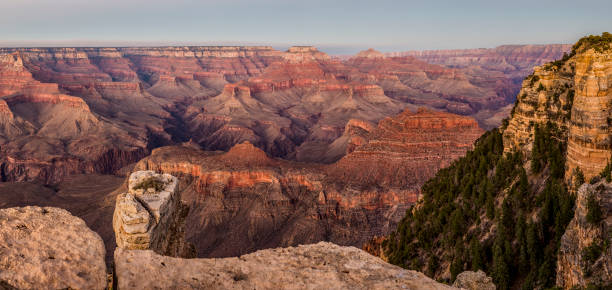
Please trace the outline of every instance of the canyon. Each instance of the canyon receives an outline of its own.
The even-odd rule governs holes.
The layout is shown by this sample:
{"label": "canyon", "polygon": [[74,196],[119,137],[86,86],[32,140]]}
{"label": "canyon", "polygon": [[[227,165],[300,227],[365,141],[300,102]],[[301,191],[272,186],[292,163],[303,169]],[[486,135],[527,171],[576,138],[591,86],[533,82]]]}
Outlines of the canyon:
{"label": "canyon", "polygon": [[[116,246],[155,250],[146,257],[177,265],[184,263],[155,255],[213,258],[234,257],[267,249],[328,241],[341,246],[361,246],[373,238],[386,236],[398,226],[408,209],[421,199],[421,187],[439,171],[468,152],[486,129],[497,126],[510,111],[517,87],[513,77],[526,73],[518,64],[513,69],[499,70],[430,63],[417,56],[383,54],[371,49],[343,60],[329,56],[313,47],[301,46],[282,52],[269,47],[0,48],[0,181],[0,203],[2,207],[31,205],[63,207],[81,218],[103,239],[107,264],[112,261]],[[176,186],[162,196],[172,201],[165,208],[131,186],[129,174],[142,169],[176,177]],[[555,47],[546,53],[526,49],[515,52],[522,66],[535,65],[562,55],[563,49]],[[335,245],[319,244],[306,251],[336,251]],[[166,241],[156,229],[168,229],[179,234]],[[186,245],[177,248],[168,245],[184,234]],[[473,274],[470,279],[488,283],[486,276]],[[197,262],[193,267],[201,267],[208,262]],[[165,211],[175,212],[160,219]]]}
{"label": "canyon", "polygon": [[[471,148],[473,143],[483,132],[472,118],[422,109],[416,112],[406,111],[399,115],[383,119],[377,127],[362,126],[357,134],[361,144],[337,162],[328,165],[290,161],[271,157],[248,141],[234,146],[227,152],[204,151],[191,144],[156,148],[151,155],[136,163],[135,170],[150,170],[174,175],[185,181],[183,199],[190,209],[187,219],[187,239],[195,245],[199,254],[208,257],[234,256],[275,246],[289,246],[324,241],[332,241],[337,244],[359,246],[373,237],[388,234],[408,208],[417,201],[420,186],[437,171]],[[418,170],[425,163],[428,170]],[[363,124],[353,121],[355,128]]]}
{"label": "canyon", "polygon": [[[346,60],[335,59],[313,47],[293,47],[283,52],[266,46],[212,46],[205,47],[47,48],[0,48],[0,180],[5,181],[42,181],[47,184],[53,184],[72,174],[112,174],[148,155],[153,148],[191,141],[208,150],[228,150],[234,145],[248,141],[272,156],[299,161],[333,163],[346,154],[345,129],[351,119],[374,123],[408,109],[423,107],[475,117],[484,129],[499,125],[513,99],[513,78],[500,73],[482,72],[476,73],[446,65],[431,64],[412,56],[387,56],[373,50],[364,51]],[[523,67],[536,65],[562,55],[562,50],[553,45],[550,49],[536,57],[538,51],[526,48],[513,53]]]}

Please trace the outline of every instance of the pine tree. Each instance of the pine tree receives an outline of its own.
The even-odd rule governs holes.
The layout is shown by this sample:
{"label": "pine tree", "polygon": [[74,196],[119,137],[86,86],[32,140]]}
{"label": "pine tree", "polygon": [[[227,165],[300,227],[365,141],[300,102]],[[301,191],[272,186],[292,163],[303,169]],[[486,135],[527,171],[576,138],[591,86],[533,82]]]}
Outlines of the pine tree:
{"label": "pine tree", "polygon": [[493,273],[492,273],[495,283],[498,287],[498,289],[504,290],[509,289],[510,283],[510,275],[509,268],[507,264],[502,246],[496,244],[494,248],[493,259]]}
{"label": "pine tree", "polygon": [[483,262],[484,260],[482,256],[482,249],[479,241],[477,237],[472,237],[470,244],[471,263],[471,267],[473,271],[476,271],[483,268],[484,263]]}

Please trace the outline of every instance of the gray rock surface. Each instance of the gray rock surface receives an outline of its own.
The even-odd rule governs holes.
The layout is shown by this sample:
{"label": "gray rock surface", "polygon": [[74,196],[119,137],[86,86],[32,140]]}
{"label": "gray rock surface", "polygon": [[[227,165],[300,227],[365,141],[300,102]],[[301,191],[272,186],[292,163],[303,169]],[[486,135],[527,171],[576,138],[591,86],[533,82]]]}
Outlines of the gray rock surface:
{"label": "gray rock surface", "polygon": [[403,269],[387,263],[382,260],[354,247],[344,247],[325,242],[316,244],[293,247],[262,250],[238,257],[215,259],[184,259],[161,256],[152,251],[115,249],[115,265],[119,289],[426,289],[457,289],[450,286],[439,283],[418,272]]}
{"label": "gray rock surface", "polygon": [[88,228],[83,220],[71,215],[67,210],[50,207],[40,207],[30,206],[0,209],[0,289],[14,287],[20,289],[104,289],[106,285],[106,267],[104,261],[105,249],[102,239],[94,232]]}
{"label": "gray rock surface", "polygon": [[493,283],[492,278],[487,276],[485,272],[478,270],[477,272],[471,271],[465,271],[459,274],[456,279],[453,285],[455,287],[461,288],[469,290],[495,290],[496,288],[495,284]]}

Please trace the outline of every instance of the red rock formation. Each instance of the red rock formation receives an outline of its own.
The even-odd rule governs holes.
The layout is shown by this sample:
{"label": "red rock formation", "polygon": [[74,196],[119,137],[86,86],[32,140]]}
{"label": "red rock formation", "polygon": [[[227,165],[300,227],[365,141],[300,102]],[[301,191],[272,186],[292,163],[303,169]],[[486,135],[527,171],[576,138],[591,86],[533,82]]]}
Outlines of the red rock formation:
{"label": "red rock formation", "polygon": [[383,119],[378,125],[367,137],[366,143],[358,147],[334,164],[328,167],[329,175],[347,184],[366,184],[389,188],[404,188],[418,192],[424,182],[434,176],[439,169],[448,166],[454,160],[462,156],[473,146],[473,142],[484,132],[478,125],[474,119],[442,112],[436,112],[421,108],[415,113],[407,110],[397,116]]}

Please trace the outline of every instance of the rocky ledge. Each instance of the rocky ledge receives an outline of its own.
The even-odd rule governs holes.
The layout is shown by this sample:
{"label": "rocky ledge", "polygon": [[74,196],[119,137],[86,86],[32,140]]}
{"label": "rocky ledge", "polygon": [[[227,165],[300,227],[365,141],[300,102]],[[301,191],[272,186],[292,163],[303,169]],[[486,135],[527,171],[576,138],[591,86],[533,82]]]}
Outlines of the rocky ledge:
{"label": "rocky ledge", "polygon": [[[382,260],[354,247],[343,247],[326,242],[311,245],[263,250],[238,257],[215,259],[184,259],[161,256],[151,251],[126,250],[118,248],[115,252],[115,263],[119,289],[292,289],[458,289],[437,282],[418,272],[403,269],[387,263]],[[151,279],[151,277],[164,277],[164,279]]]}
{"label": "rocky ledge", "polygon": [[102,239],[94,232],[87,227],[84,221],[77,217],[73,216],[66,210],[52,207],[29,207],[0,209],[0,289],[104,289],[106,285],[106,267],[104,262],[105,250]]}

